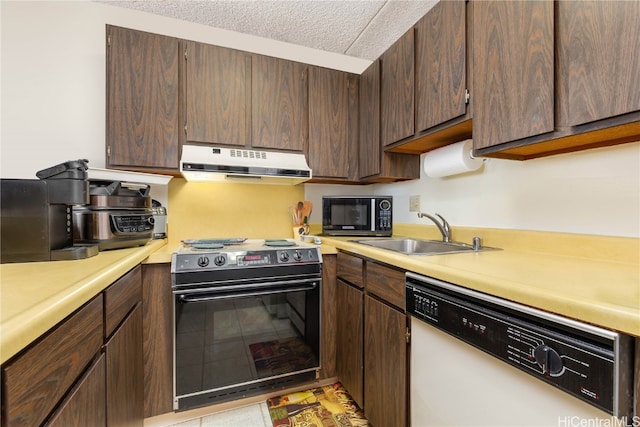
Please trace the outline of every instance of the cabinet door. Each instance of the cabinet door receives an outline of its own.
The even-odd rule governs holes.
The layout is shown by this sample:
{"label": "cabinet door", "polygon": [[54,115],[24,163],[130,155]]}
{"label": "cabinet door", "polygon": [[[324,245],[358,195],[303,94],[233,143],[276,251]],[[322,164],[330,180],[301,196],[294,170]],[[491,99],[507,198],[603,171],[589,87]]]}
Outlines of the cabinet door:
{"label": "cabinet door", "polygon": [[308,133],[308,113],[307,68],[305,64],[259,55],[253,55],[252,68],[252,147],[257,148],[278,149],[302,152],[306,149]]}
{"label": "cabinet door", "polygon": [[618,115],[640,110],[640,9],[640,1],[559,1],[557,9],[558,41],[559,89],[564,96],[560,107],[561,115],[561,126],[574,126]]}
{"label": "cabinet door", "polygon": [[360,77],[359,98],[359,160],[358,165],[359,177],[366,182],[387,182],[399,180],[416,179],[420,177],[420,170],[419,155],[384,152],[380,140],[380,61],[375,61]]}
{"label": "cabinet door", "polygon": [[554,2],[542,1],[481,1],[473,4],[473,91],[472,95],[474,105],[473,132],[474,148],[482,148],[554,131]]}
{"label": "cabinet door", "polygon": [[338,350],[336,362],[338,377],[345,388],[360,407],[364,407],[363,380],[363,309],[364,299],[362,291],[339,279],[337,283],[336,298],[337,332],[336,345]]}
{"label": "cabinet door", "polygon": [[107,342],[105,346],[106,362],[106,385],[107,421],[109,426],[142,426],[144,417],[144,380],[142,322],[142,304],[139,303]]}
{"label": "cabinet door", "polygon": [[186,105],[186,141],[191,142],[203,142],[207,143],[240,146],[248,146],[251,135],[250,121],[251,105],[251,54],[239,51],[190,41],[185,43]]}
{"label": "cabinet door", "polygon": [[380,141],[380,63],[377,59],[361,74],[360,79],[359,104],[359,174],[361,178],[380,174],[381,170],[382,147]]}
{"label": "cabinet door", "polygon": [[164,264],[143,264],[142,269],[143,297],[143,333],[144,369],[144,417],[151,417],[173,411],[173,344],[172,340],[173,328],[173,314],[170,263]]}
{"label": "cabinet door", "polygon": [[364,352],[365,356],[364,371],[365,384],[364,395],[364,404],[365,416],[373,426],[390,426],[405,427],[407,422],[406,412],[407,396],[406,386],[407,382],[407,365],[406,318],[404,314],[369,296],[365,296]]}
{"label": "cabinet door", "polygon": [[177,170],[179,165],[179,53],[179,39],[116,27],[107,26],[107,111],[106,138],[107,158],[106,163],[108,167],[125,167],[147,169],[166,169]]}
{"label": "cabinet door", "polygon": [[337,332],[342,326],[338,324],[337,313],[337,279],[336,275],[337,263],[336,254],[323,254],[323,260],[321,294],[321,364],[320,379],[325,379],[337,376],[336,359],[336,340]]}
{"label": "cabinet door", "polygon": [[387,50],[381,57],[381,136],[383,147],[414,135],[414,34],[412,29],[406,33]]}
{"label": "cabinet door", "polygon": [[465,1],[444,1],[436,4],[417,24],[415,30],[415,44],[416,132],[422,131],[465,114],[466,110],[466,5]]}
{"label": "cabinet door", "polygon": [[357,159],[355,155],[357,144],[357,81],[348,73],[317,67],[311,67],[309,73],[309,163],[315,178],[330,178],[349,179],[357,169]]}
{"label": "cabinet door", "polygon": [[106,426],[105,395],[105,359],[103,354],[98,359],[89,369],[69,394],[67,398],[46,424],[49,427],[66,427],[71,426],[102,427]]}

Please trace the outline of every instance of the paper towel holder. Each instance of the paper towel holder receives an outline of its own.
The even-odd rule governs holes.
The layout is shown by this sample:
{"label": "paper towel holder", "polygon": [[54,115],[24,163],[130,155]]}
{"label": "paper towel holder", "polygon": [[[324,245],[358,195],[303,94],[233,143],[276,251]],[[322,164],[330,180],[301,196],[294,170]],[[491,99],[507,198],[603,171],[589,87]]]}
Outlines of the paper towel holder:
{"label": "paper towel holder", "polygon": [[424,158],[423,168],[426,176],[434,178],[442,178],[450,176],[478,170],[485,163],[487,159],[483,158],[478,158],[473,155],[473,140],[467,139],[439,148],[427,153]]}

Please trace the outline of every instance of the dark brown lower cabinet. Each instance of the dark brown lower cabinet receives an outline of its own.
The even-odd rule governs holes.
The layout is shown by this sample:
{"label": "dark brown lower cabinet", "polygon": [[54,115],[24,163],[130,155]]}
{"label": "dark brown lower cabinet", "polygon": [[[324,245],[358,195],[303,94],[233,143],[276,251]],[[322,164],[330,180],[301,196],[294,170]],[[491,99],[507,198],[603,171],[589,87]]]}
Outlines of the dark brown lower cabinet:
{"label": "dark brown lower cabinet", "polygon": [[143,297],[143,323],[144,379],[144,417],[150,417],[173,411],[173,394],[172,329],[173,317],[170,263],[161,264],[146,264],[142,265]]}
{"label": "dark brown lower cabinet", "polygon": [[50,427],[63,427],[74,426],[97,427],[106,425],[105,398],[105,355],[99,357],[74,388],[66,399],[47,424]]}
{"label": "dark brown lower cabinet", "polygon": [[142,304],[138,303],[133,310],[107,342],[105,346],[106,366],[106,385],[107,425],[116,427],[125,426],[142,426],[144,415],[144,390],[142,330]]}
{"label": "dark brown lower cabinet", "polygon": [[336,297],[337,288],[336,279],[336,255],[323,255],[321,307],[322,318],[321,319],[321,362],[320,379],[325,379],[337,376],[336,359],[336,351],[337,347],[336,338],[336,332],[341,328],[337,318]]}
{"label": "dark brown lower cabinet", "polygon": [[8,427],[41,425],[60,402],[67,398],[67,391],[73,387],[94,358],[99,354],[103,339],[103,298],[100,294],[57,325],[18,356],[2,366],[2,425]]}
{"label": "dark brown lower cabinet", "polygon": [[363,308],[364,302],[363,291],[346,283],[345,281],[338,279],[336,293],[336,318],[338,327],[336,331],[336,343],[338,351],[336,356],[337,372],[342,384],[360,407],[364,407],[363,378]]}
{"label": "dark brown lower cabinet", "polygon": [[336,341],[336,361],[338,378],[356,402],[363,410],[372,427],[407,427],[408,394],[407,383],[408,368],[407,319],[403,310],[405,295],[404,272],[396,269],[343,252],[339,252],[337,258],[336,316],[337,320]]}
{"label": "dark brown lower cabinet", "polygon": [[12,359],[2,365],[2,408],[1,423],[3,427],[48,425],[59,426],[143,426],[144,379],[143,375],[142,304],[141,269],[138,265],[54,327]]}
{"label": "dark brown lower cabinet", "polygon": [[364,364],[364,385],[365,416],[373,427],[385,427],[392,426],[403,427],[407,425],[407,381],[407,368],[406,317],[404,313],[368,295],[365,297],[364,326],[364,347],[365,351]]}

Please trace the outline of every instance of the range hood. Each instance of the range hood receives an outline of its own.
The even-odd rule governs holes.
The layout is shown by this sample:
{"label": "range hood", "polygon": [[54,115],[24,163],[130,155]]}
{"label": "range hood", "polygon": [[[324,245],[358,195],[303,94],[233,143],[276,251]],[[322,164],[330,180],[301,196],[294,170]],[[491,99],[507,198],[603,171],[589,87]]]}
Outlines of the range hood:
{"label": "range hood", "polygon": [[180,163],[180,170],[183,176],[187,181],[208,182],[237,182],[271,184],[294,185],[311,179],[312,173],[303,154],[216,147],[211,146],[183,145]]}

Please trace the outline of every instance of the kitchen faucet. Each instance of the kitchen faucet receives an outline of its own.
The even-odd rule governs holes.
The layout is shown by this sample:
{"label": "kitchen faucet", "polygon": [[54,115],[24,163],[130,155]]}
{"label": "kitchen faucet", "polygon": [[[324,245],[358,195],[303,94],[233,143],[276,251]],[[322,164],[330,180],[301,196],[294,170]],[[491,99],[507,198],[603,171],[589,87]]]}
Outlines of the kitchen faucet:
{"label": "kitchen faucet", "polygon": [[433,216],[429,214],[418,212],[418,217],[421,218],[426,217],[433,221],[438,228],[441,233],[443,237],[443,242],[447,242],[447,243],[451,241],[451,231],[449,223],[440,215],[437,213],[434,214],[442,221],[441,223]]}

